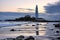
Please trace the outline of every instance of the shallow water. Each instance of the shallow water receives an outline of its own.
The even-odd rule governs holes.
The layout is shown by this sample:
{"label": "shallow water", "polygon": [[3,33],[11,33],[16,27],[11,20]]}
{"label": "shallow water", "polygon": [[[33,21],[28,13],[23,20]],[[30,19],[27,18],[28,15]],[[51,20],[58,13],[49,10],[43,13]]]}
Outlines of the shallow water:
{"label": "shallow water", "polygon": [[[32,36],[36,36],[36,31],[35,30],[36,30],[36,24],[40,24],[38,26],[39,27],[39,36],[45,36],[46,35],[47,28],[49,28],[51,29],[54,28],[54,25],[52,25],[58,23],[58,22],[52,22],[52,23],[50,22],[50,23],[49,22],[0,22],[0,27],[2,27],[0,28],[0,39],[3,39],[3,38],[9,38],[12,37],[14,38],[20,35],[24,35],[24,36],[31,36],[32,35]],[[16,29],[16,30],[23,30],[23,31],[14,31],[14,32],[10,31],[11,29]],[[35,25],[35,26],[32,26],[32,25]],[[46,27],[48,27],[46,28]],[[4,26],[4,27],[3,26]]]}

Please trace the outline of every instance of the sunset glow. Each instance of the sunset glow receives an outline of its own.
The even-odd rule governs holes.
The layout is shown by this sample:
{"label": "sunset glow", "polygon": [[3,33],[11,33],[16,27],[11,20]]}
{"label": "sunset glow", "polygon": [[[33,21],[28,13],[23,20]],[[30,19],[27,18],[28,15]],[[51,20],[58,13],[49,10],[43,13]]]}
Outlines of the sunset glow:
{"label": "sunset glow", "polygon": [[[17,12],[18,10],[18,8],[30,8],[35,10],[35,8],[36,4],[37,4],[39,8],[39,12],[45,12],[44,7],[46,5],[49,3],[50,4],[52,4],[60,0],[0,0],[0,12]],[[24,12],[26,11],[21,11]]]}

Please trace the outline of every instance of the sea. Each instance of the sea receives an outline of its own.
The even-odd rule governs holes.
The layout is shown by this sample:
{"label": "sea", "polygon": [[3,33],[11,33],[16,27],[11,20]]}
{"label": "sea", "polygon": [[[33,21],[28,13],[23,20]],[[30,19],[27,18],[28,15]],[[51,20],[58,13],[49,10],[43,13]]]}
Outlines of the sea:
{"label": "sea", "polygon": [[[2,22],[0,22],[0,39],[5,39],[5,38],[16,38],[17,36],[19,36],[19,35],[24,35],[24,36],[36,36],[36,27],[38,27],[38,30],[39,30],[39,36],[46,36],[46,35],[49,35],[49,33],[51,34],[50,30],[49,33],[47,32],[48,29],[53,29],[54,28],[54,25],[53,24],[57,24],[60,23],[60,22],[30,22],[29,20],[28,22],[23,21],[21,22],[22,21],[14,22],[14,21],[11,21],[9,22],[9,21],[2,21]],[[11,29],[15,29],[16,31],[10,31]],[[36,24],[38,24],[36,25]],[[49,28],[47,29],[47,28]],[[21,30],[19,31],[19,30]],[[53,35],[53,34],[52,34]]]}

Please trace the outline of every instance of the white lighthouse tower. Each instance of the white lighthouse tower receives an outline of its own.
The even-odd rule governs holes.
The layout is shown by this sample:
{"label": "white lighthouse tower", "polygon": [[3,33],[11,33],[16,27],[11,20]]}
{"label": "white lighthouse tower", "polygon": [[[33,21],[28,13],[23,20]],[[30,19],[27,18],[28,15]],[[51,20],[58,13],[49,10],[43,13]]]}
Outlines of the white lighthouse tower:
{"label": "white lighthouse tower", "polygon": [[35,17],[37,20],[38,16],[38,5],[36,5],[35,12]]}

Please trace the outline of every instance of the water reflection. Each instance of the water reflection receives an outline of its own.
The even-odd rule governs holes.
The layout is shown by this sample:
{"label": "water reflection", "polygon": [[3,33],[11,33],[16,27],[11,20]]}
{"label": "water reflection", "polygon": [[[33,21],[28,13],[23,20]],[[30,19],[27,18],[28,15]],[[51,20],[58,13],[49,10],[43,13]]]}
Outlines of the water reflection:
{"label": "water reflection", "polygon": [[[30,35],[35,36],[36,34],[36,27],[38,27],[39,34],[40,36],[44,36],[46,33],[47,28],[45,27],[51,28],[52,24],[50,23],[47,24],[46,22],[43,23],[39,22],[41,23],[37,22],[39,23],[35,22],[29,22],[31,23],[27,23],[20,26],[16,26],[12,27],[14,26],[10,27],[6,27],[0,28],[0,38],[5,37],[3,38],[10,37],[15,37],[21,35],[28,36],[32,36]],[[21,30],[23,31],[10,31],[11,29]],[[25,23],[25,22],[24,21],[24,23]],[[20,24],[21,24],[21,23],[20,22]]]}

